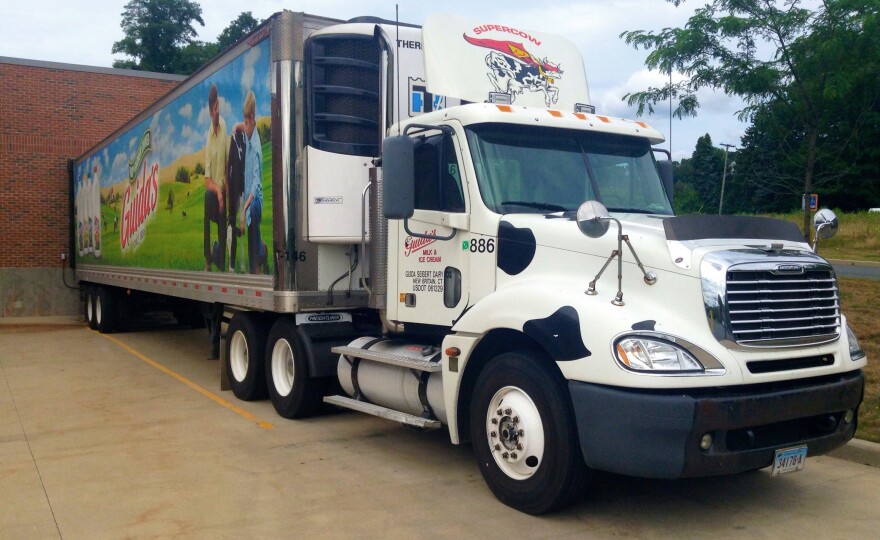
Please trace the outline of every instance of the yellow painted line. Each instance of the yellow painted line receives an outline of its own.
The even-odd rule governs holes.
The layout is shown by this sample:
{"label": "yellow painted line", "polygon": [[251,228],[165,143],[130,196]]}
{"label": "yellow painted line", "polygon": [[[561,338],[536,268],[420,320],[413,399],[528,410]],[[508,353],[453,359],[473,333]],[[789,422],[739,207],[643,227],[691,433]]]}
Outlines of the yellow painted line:
{"label": "yellow painted line", "polygon": [[274,429],[274,425],[268,422],[261,420],[247,411],[226,400],[165,366],[153,360],[116,338],[106,334],[98,334],[111,341],[144,362],[170,376],[211,400],[220,405],[234,412],[249,421],[255,423],[262,428],[267,429]]}

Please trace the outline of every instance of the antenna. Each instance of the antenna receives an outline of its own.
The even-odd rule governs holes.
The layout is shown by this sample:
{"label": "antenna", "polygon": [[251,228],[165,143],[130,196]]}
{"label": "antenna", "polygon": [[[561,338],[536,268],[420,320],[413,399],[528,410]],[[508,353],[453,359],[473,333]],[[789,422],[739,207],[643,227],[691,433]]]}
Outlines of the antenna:
{"label": "antenna", "polygon": [[669,146],[670,156],[669,158],[672,162],[672,123],[673,117],[672,104],[673,100],[672,77],[672,66],[670,66],[669,73]]}
{"label": "antenna", "polygon": [[[396,66],[394,79],[394,83],[396,87],[394,93],[397,102],[395,114],[392,116],[399,116],[400,108],[400,81],[399,79],[400,75],[399,58],[400,54],[399,45],[400,42],[399,37],[399,29],[400,25],[399,20],[399,4],[395,4],[395,20],[396,28],[395,51],[395,58]],[[398,122],[398,135],[401,135],[400,126],[401,118],[397,118]]]}

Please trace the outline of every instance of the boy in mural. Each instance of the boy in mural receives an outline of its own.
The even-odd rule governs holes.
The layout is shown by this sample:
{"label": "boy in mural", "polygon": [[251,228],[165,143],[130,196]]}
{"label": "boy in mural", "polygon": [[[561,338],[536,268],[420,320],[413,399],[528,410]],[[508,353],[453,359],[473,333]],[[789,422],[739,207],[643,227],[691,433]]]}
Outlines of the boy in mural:
{"label": "boy in mural", "polygon": [[[208,130],[205,151],[205,189],[204,236],[205,271],[210,271],[212,262],[220,270],[225,269],[225,252],[227,228],[225,202],[227,198],[227,190],[226,174],[228,142],[226,125],[220,114],[220,106],[217,86],[213,83],[210,88],[208,100],[211,123]],[[217,238],[212,247],[211,238],[211,222],[215,222],[217,226]]]}
{"label": "boy in mural", "polygon": [[236,124],[234,131],[244,131],[246,138],[244,196],[245,201],[242,208],[241,227],[247,230],[248,248],[248,264],[250,273],[262,273],[267,270],[266,265],[266,248],[261,239],[260,226],[262,215],[263,198],[262,189],[262,154],[261,141],[256,127],[255,114],[256,105],[254,91],[249,91],[244,101],[243,110],[244,122]]}

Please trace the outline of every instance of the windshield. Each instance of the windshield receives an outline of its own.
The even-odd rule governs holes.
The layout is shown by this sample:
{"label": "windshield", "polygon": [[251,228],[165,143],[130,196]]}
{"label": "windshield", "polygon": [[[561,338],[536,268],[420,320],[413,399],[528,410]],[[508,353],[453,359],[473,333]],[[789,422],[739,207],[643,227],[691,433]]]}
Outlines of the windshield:
{"label": "windshield", "polygon": [[662,185],[648,139],[592,132],[503,124],[483,124],[469,127],[467,132],[481,196],[487,207],[496,213],[543,213],[575,210],[585,200],[599,200],[612,212],[634,212],[672,215],[672,210]]}

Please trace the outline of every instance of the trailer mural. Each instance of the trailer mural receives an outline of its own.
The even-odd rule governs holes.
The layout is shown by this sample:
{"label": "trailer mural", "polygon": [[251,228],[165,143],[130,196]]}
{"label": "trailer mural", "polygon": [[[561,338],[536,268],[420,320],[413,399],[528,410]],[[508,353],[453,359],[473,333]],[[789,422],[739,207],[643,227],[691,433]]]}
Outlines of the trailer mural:
{"label": "trailer mural", "polygon": [[263,40],[102,148],[76,162],[74,173],[74,201],[76,254],[78,263],[113,266],[271,274],[272,204],[271,174],[270,57],[269,40]]}

